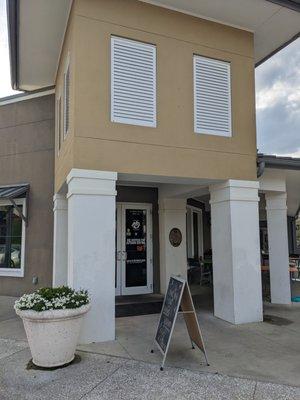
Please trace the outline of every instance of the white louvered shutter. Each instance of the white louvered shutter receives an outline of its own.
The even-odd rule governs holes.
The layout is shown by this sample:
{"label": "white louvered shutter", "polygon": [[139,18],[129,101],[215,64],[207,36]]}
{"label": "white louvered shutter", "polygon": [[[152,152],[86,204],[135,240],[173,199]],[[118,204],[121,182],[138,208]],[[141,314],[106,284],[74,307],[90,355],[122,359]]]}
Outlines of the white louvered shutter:
{"label": "white louvered shutter", "polygon": [[66,70],[66,71],[64,75],[64,135],[66,135],[68,133],[69,129],[69,116],[70,96],[70,68],[69,63]]}
{"label": "white louvered shutter", "polygon": [[115,122],[152,127],[156,127],[156,46],[118,37],[112,37],[111,42],[111,120]]}
{"label": "white louvered shutter", "polygon": [[230,71],[230,63],[194,55],[194,129],[196,133],[200,133],[223,136],[232,136],[231,123],[231,94]]}

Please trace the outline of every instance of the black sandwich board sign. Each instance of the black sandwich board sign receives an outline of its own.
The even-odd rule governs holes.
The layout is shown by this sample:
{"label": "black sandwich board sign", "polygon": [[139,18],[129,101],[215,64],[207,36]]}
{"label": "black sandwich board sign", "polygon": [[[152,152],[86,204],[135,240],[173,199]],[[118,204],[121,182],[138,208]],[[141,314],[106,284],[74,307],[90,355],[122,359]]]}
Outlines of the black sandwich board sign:
{"label": "black sandwich board sign", "polygon": [[[195,310],[190,290],[187,281],[181,277],[171,276],[169,281],[168,288],[164,300],[154,341],[163,356],[163,360],[160,369],[163,370],[164,365],[176,320],[178,314],[183,314],[193,349],[195,344],[204,354],[207,365],[209,365],[206,353],[204,342]],[[178,310],[180,306],[182,310]]]}

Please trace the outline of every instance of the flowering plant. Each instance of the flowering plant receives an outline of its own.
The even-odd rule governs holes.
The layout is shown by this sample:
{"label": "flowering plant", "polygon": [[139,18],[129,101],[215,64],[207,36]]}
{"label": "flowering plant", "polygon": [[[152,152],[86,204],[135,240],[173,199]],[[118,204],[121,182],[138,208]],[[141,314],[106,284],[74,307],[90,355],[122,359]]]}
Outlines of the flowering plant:
{"label": "flowering plant", "polygon": [[33,310],[39,312],[48,310],[71,309],[78,308],[90,302],[90,299],[86,290],[82,290],[76,291],[66,286],[60,286],[62,287],[50,288],[42,288],[33,293],[29,294],[24,294],[20,299],[15,302],[14,308],[17,310]]}

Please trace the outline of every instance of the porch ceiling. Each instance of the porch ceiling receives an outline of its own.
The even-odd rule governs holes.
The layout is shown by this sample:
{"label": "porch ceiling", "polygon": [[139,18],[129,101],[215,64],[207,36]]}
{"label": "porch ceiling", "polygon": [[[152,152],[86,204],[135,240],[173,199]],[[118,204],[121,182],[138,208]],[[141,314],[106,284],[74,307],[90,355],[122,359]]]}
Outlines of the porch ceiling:
{"label": "porch ceiling", "polygon": [[300,30],[300,4],[299,0],[226,0],[226,6],[224,6],[224,0],[192,0],[188,1],[182,0],[142,0],[142,1],[175,10],[202,18],[218,22],[235,27],[250,31],[254,33],[255,57],[256,66],[261,63],[294,39],[299,36]]}
{"label": "porch ceiling", "polygon": [[[33,90],[54,85],[57,66],[68,18],[72,0],[29,0],[25,2],[17,0],[7,0],[11,67],[12,77],[12,84],[15,89]],[[298,0],[275,0],[271,1],[263,0],[226,0],[226,8],[223,0],[161,0],[145,1],[147,2],[195,16],[254,32],[255,46],[255,61],[258,65],[271,55],[299,35],[300,19],[300,5]]]}

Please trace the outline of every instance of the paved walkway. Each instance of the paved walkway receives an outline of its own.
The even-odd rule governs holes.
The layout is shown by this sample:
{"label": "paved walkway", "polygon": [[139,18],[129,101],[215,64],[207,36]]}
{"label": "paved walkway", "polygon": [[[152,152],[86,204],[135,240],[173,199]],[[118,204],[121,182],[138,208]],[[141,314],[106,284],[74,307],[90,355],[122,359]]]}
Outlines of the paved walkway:
{"label": "paved walkway", "polygon": [[0,367],[0,400],[43,400],[70,399],[75,400],[84,399],[88,400],[147,399],[187,399],[258,400],[273,400],[300,399],[300,389],[287,386],[259,382],[252,380],[229,377],[216,374],[203,373],[179,368],[168,367],[162,373],[157,365],[116,357],[80,352],[81,362],[62,369],[50,372],[33,370],[26,370],[26,365],[30,357],[30,353],[25,342],[18,342],[10,340],[0,339],[1,352]]}
{"label": "paved walkway", "polygon": [[279,320],[279,324],[289,321],[287,326],[269,323],[251,324],[235,327],[213,317],[210,312],[203,310],[199,315],[207,345],[208,355],[212,364],[209,368],[205,366],[203,358],[199,351],[190,349],[183,321],[178,321],[172,348],[164,372],[159,371],[160,355],[156,352],[153,356],[149,351],[158,315],[117,319],[117,330],[118,340],[110,343],[81,346],[78,353],[82,361],[66,368],[50,371],[27,370],[26,365],[31,358],[20,319],[16,318],[11,308],[13,299],[0,299],[0,357],[0,400],[56,400],[149,399],[179,399],[278,400],[300,400],[300,331],[300,307],[294,307],[283,310],[270,306],[266,313],[281,318],[284,314],[284,320]]}

